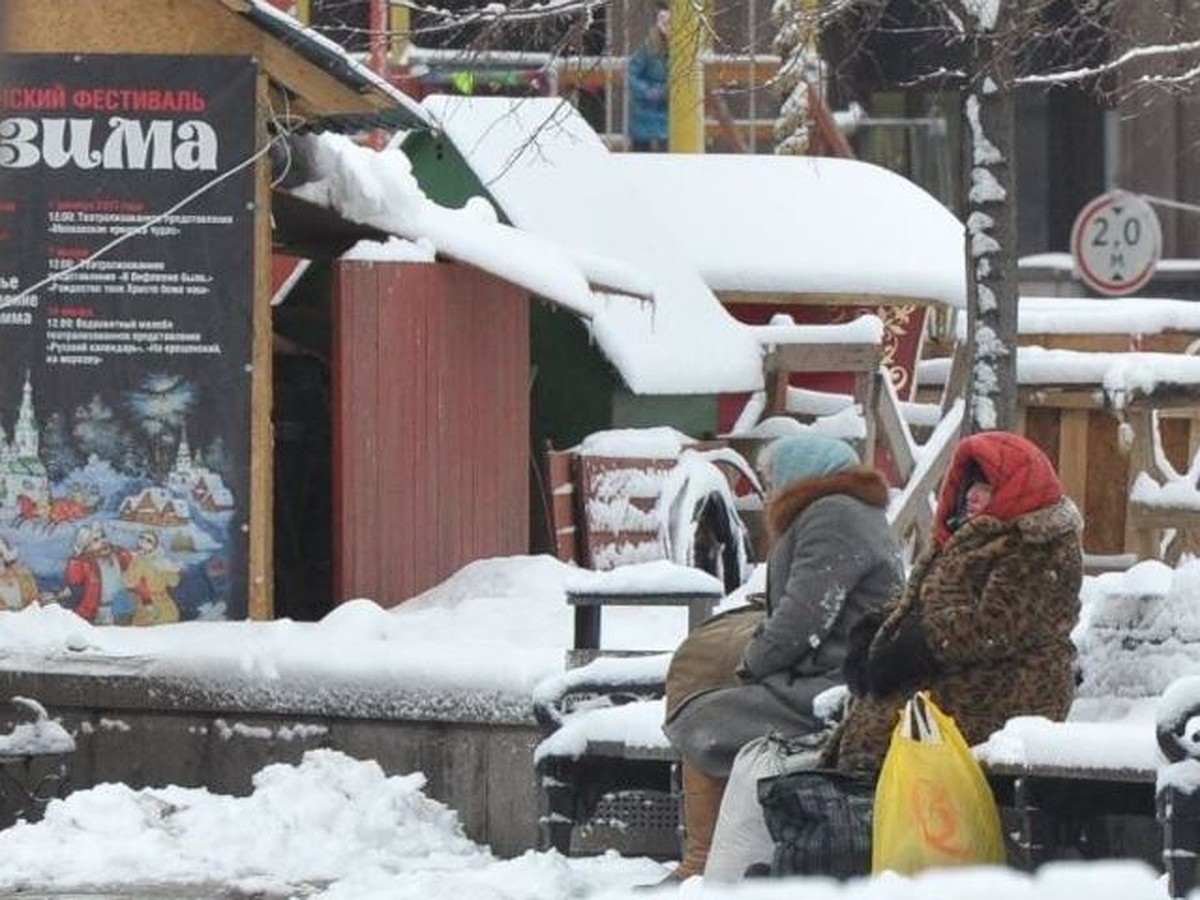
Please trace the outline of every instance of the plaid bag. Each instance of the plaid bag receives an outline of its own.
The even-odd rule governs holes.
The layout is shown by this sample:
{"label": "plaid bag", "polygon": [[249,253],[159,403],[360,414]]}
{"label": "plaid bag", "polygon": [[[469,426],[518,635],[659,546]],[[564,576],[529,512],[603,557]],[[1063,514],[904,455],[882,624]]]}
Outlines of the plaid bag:
{"label": "plaid bag", "polygon": [[875,781],[828,769],[807,769],[759,779],[758,796],[768,830],[775,843],[770,875],[824,875],[842,879],[871,873],[872,812],[875,789]]}

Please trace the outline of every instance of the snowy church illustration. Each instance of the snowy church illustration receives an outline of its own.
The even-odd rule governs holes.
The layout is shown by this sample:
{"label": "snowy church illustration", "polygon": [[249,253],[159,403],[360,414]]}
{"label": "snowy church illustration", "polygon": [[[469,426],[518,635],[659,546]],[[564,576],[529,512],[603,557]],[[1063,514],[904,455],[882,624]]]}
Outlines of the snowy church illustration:
{"label": "snowy church illustration", "polygon": [[220,475],[196,461],[192,454],[185,429],[182,433],[174,464],[167,478],[167,485],[176,494],[188,496],[204,510],[208,512],[224,512],[234,509],[234,500],[231,492],[225,485]]}
{"label": "snowy church illustration", "polygon": [[15,508],[22,494],[38,504],[46,502],[49,496],[49,480],[47,471],[39,456],[39,438],[33,403],[33,388],[27,371],[23,389],[22,398],[11,442],[7,440],[3,426],[0,424],[0,508]]}

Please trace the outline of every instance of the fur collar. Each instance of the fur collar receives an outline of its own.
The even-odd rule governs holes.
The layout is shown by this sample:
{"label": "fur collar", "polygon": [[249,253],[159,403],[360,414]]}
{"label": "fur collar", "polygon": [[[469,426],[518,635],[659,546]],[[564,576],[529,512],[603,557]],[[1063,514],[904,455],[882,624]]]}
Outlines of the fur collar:
{"label": "fur collar", "polygon": [[769,540],[772,544],[812,502],[827,495],[846,494],[872,506],[886,507],[889,497],[887,484],[879,472],[869,466],[857,466],[825,476],[797,481],[769,500],[765,512]]}
{"label": "fur collar", "polygon": [[1007,521],[983,513],[976,518],[966,522],[950,537],[1000,534],[1015,529],[1019,531],[1022,539],[1031,543],[1046,543],[1071,533],[1082,535],[1084,523],[1078,508],[1070,498],[1064,497],[1058,501]]}
{"label": "fur collar", "polygon": [[1071,532],[1081,536],[1084,526],[1082,516],[1074,502],[1069,497],[1063,497],[1057,502],[1019,517],[1016,521],[1025,538],[1034,543],[1048,542]]}

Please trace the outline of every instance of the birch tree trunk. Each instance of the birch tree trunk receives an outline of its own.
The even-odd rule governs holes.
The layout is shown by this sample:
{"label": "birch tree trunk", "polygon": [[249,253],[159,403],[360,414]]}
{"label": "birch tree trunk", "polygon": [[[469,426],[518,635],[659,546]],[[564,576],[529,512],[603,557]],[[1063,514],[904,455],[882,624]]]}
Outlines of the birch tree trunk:
{"label": "birch tree trunk", "polygon": [[1015,112],[1011,48],[1007,47],[1003,25],[998,29],[993,15],[992,23],[975,16],[963,17],[968,26],[968,84],[963,94],[962,175],[960,181],[967,237],[966,246],[968,350],[971,363],[967,389],[967,433],[993,429],[1014,429],[1017,416],[1016,348],[1018,343],[1017,322],[1018,299],[1015,170]]}
{"label": "birch tree trunk", "polygon": [[780,113],[774,125],[775,153],[781,155],[806,155],[810,147],[812,118],[808,107],[809,83],[820,85],[821,67],[817,46],[819,0],[775,0],[771,15],[777,30],[773,46],[780,57],[780,67],[777,77],[776,89],[781,99]]}

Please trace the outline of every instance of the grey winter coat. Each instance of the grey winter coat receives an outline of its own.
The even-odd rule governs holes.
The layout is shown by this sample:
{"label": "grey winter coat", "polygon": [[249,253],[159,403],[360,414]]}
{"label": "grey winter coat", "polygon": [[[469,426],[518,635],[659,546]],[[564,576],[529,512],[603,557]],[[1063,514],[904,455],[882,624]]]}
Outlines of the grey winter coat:
{"label": "grey winter coat", "polygon": [[766,511],[769,531],[774,538],[767,565],[767,616],[747,645],[738,673],[744,684],[699,693],[682,703],[663,730],[684,759],[712,777],[727,777],[735,755],[743,744],[772,730],[785,735],[811,734],[821,728],[811,706],[815,695],[843,681],[842,668],[848,649],[850,629],[864,613],[880,609],[900,588],[903,568],[883,512],[889,495],[882,477],[871,468],[856,467],[827,476],[796,482],[771,501]]}

